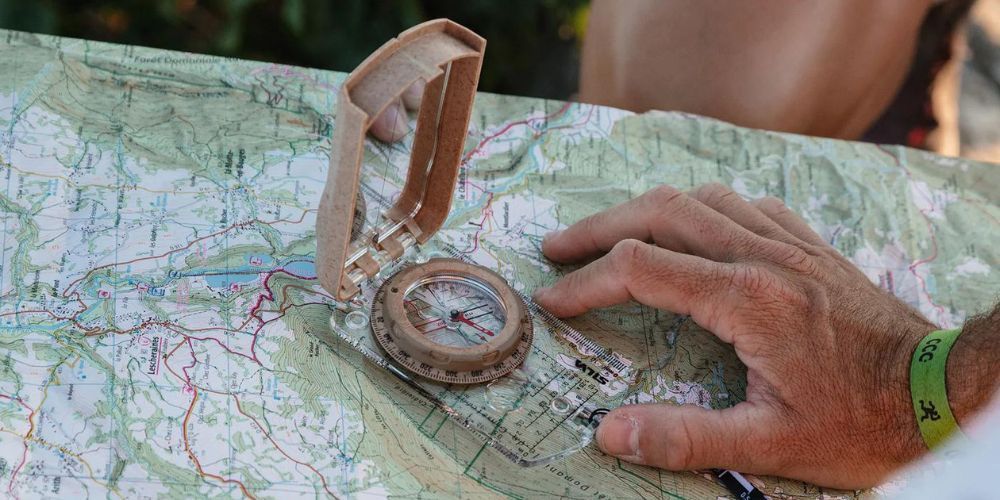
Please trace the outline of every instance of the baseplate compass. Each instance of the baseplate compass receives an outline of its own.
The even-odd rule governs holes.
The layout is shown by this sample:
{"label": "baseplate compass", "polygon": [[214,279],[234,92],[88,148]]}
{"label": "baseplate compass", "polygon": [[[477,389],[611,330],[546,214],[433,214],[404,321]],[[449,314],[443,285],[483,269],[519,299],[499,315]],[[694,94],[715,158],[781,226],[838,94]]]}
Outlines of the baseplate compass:
{"label": "baseplate compass", "polygon": [[[412,409],[415,426],[433,438],[447,418],[471,431],[475,439],[456,441],[456,455],[491,447],[516,464],[528,467],[556,461],[586,447],[604,410],[622,404],[632,371],[628,363],[544,311],[495,270],[476,264],[474,255],[460,253],[434,236],[449,217],[485,45],[483,38],[448,20],[435,20],[413,27],[382,46],[349,75],[340,88],[328,177],[317,217],[317,270],[320,283],[339,300],[329,322],[334,338],[322,332],[310,332],[335,350],[345,343],[406,385],[394,384],[401,408]],[[397,154],[408,146],[365,141],[374,119],[391,106],[397,106],[404,91],[417,81],[425,83],[405,171],[397,167]]]}

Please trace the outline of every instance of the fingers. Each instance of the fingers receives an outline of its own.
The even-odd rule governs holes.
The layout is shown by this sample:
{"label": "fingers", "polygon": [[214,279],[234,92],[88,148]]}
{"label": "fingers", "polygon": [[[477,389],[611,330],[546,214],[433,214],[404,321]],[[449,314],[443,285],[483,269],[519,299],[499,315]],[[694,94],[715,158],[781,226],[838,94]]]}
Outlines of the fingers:
{"label": "fingers", "polygon": [[423,80],[418,80],[418,81],[410,85],[401,96],[406,109],[413,111],[419,109],[426,84]]}
{"label": "fingers", "polygon": [[369,131],[374,137],[385,142],[394,142],[400,140],[410,132],[406,110],[419,110],[426,84],[423,80],[418,80],[409,86],[394,105],[390,106],[378,116],[372,124]]}
{"label": "fingers", "polygon": [[710,410],[691,405],[676,406],[668,404],[633,405],[617,408],[604,417],[597,429],[596,440],[603,452],[629,462],[653,466],[671,470],[688,470],[712,468],[724,468],[756,473],[773,471],[775,467],[774,458],[766,451],[768,447],[761,445],[769,438],[770,418],[765,408],[748,403],[742,403],[724,410]]}
{"label": "fingers", "polygon": [[810,228],[808,224],[797,215],[787,208],[779,199],[772,197],[767,197],[754,201],[753,204],[757,209],[780,226],[786,231],[805,242],[816,245],[829,246],[827,242],[814,231]]}
{"label": "fingers", "polygon": [[801,241],[730,188],[720,183],[710,183],[698,187],[688,193],[693,198],[736,222],[750,231],[766,238],[794,245],[802,244]]}
{"label": "fingers", "polygon": [[726,329],[716,323],[727,313],[726,299],[733,281],[731,266],[668,250],[635,240],[624,240],[615,245],[611,252],[584,267],[565,276],[552,287],[537,290],[533,298],[544,308],[558,317],[567,317],[581,314],[591,309],[622,303],[633,299],[644,304],[682,314],[690,314],[697,323],[723,337],[727,336]]}
{"label": "fingers", "polygon": [[661,186],[625,203],[586,218],[565,230],[548,236],[543,243],[543,253],[552,260],[563,262],[581,261],[605,253],[621,240],[630,239],[655,242],[660,247],[721,262],[733,261],[736,254],[749,253],[767,241],[700,202],[669,186]]}
{"label": "fingers", "polygon": [[409,131],[406,111],[401,100],[391,105],[374,120],[369,130],[372,135],[378,139],[385,142],[394,142],[404,138]]}

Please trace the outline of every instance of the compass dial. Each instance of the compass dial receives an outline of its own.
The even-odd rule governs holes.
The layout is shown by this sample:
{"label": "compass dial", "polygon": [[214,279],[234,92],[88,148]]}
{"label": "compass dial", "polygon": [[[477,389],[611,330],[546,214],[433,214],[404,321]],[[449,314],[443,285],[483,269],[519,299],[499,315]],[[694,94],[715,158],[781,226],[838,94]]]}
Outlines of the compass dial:
{"label": "compass dial", "polygon": [[508,374],[522,363],[530,351],[533,335],[531,317],[523,301],[501,276],[487,269],[454,259],[438,258],[402,270],[384,282],[373,298],[371,327],[376,340],[383,350],[402,367],[424,377],[443,382],[459,384],[482,383]]}
{"label": "compass dial", "polygon": [[496,337],[503,328],[506,321],[506,314],[497,293],[482,284],[462,277],[434,276],[417,282],[405,295],[404,302],[409,322],[428,339],[438,344],[456,347],[469,347],[483,344]]}

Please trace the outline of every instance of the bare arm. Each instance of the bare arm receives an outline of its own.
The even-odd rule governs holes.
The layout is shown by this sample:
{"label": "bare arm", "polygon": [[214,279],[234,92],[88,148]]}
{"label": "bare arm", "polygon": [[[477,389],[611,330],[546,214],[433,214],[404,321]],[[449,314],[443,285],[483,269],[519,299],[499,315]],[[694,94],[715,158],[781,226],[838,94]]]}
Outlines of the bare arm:
{"label": "bare arm", "polygon": [[909,66],[919,29],[930,0],[765,0],[750,2],[663,0],[594,0],[583,52],[580,99],[584,101],[642,111],[653,109],[685,111],[715,117],[743,126],[843,138],[858,138],[890,103]]}

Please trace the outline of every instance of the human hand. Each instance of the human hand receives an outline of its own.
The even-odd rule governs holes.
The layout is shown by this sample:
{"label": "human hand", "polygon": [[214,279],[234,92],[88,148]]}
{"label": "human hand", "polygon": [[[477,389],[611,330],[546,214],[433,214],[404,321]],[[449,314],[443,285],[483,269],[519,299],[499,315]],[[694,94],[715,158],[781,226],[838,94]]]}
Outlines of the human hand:
{"label": "human hand", "polygon": [[401,140],[410,131],[407,116],[407,110],[418,110],[426,84],[423,80],[419,80],[409,86],[398,100],[376,117],[369,130],[370,135],[384,142],[395,142]]}
{"label": "human hand", "polygon": [[597,440],[601,449],[626,461],[675,470],[726,468],[752,473],[780,475],[825,486],[848,488],[874,486],[893,470],[919,456],[922,446],[908,393],[909,358],[917,341],[936,327],[912,309],[878,287],[774,197],[749,203],[725,186],[712,183],[686,194],[670,187],[660,186],[633,200],[587,218],[544,239],[544,255],[556,262],[576,262],[599,256],[596,260],[562,278],[553,287],[536,290],[535,301],[557,316],[567,317],[630,300],[685,315],[733,346],[747,369],[747,400],[723,411],[663,404],[625,406],[611,411],[598,427]]}

